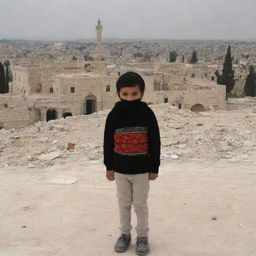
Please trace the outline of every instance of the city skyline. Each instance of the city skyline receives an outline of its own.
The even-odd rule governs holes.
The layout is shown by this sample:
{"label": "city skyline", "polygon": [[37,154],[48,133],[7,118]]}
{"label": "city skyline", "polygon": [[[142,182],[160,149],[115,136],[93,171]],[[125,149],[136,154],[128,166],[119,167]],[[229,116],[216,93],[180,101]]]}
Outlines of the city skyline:
{"label": "city skyline", "polygon": [[252,0],[236,0],[232,1],[232,5],[219,0],[215,0],[211,1],[207,0],[158,0],[157,2],[153,0],[123,0],[122,2],[117,0],[110,0],[103,2],[97,0],[93,1],[72,0],[25,0],[27,1],[17,0],[12,1],[4,0],[0,0],[0,39],[56,40],[69,40],[92,39],[96,37],[95,27],[99,18],[101,19],[103,27],[103,39],[168,39],[201,40],[256,40],[256,32],[254,28],[256,22],[256,17],[253,12],[256,8],[256,2]]}

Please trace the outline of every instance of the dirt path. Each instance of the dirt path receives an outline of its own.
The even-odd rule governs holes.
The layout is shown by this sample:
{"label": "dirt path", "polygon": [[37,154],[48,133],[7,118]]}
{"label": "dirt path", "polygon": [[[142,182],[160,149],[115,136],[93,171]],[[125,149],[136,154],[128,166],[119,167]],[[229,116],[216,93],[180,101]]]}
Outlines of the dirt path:
{"label": "dirt path", "polygon": [[[78,162],[74,164],[58,165],[43,169],[29,169],[25,167],[8,167],[0,169],[1,184],[0,203],[0,256],[80,256],[84,255],[97,256],[106,256],[117,255],[113,250],[113,245],[118,234],[118,216],[115,189],[115,184],[107,181],[104,176],[104,167],[97,161],[86,167],[83,161]],[[158,180],[151,183],[151,187],[149,203],[150,211],[150,235],[151,255],[164,256],[229,256],[254,256],[256,249],[256,162],[248,161],[233,162],[229,161],[208,162],[204,161],[163,162],[161,169],[161,174]],[[134,255],[134,239],[131,247],[125,255]],[[135,226],[135,217],[133,213],[133,226]],[[212,220],[212,216],[216,216],[216,220]],[[136,236],[133,230],[133,239]]]}

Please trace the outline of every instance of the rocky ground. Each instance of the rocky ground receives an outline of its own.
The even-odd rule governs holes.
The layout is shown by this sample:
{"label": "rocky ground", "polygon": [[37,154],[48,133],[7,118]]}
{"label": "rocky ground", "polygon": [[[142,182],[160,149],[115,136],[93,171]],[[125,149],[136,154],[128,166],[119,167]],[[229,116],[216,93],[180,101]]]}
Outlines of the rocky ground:
{"label": "rocky ground", "polygon": [[[228,111],[193,113],[187,110],[179,110],[165,104],[152,107],[158,119],[161,133],[162,151],[159,178],[151,183],[149,200],[150,218],[150,255],[165,256],[255,256],[256,224],[255,218],[256,206],[256,139],[256,101],[250,98],[229,100]],[[102,162],[102,145],[104,122],[108,111],[102,111],[88,116],[80,116],[47,122],[40,122],[33,126],[20,129],[0,130],[0,176],[1,180],[0,199],[0,256],[68,256],[72,255],[109,256],[118,255],[112,250],[118,234],[118,214],[115,190],[115,184],[105,179],[105,168]],[[125,255],[134,255],[136,234],[133,229],[131,246]],[[136,227],[136,220],[133,213],[132,224]]]}
{"label": "rocky ground", "polygon": [[[243,99],[231,100],[228,107],[235,110],[223,111],[218,111],[195,113],[188,110],[180,110],[175,107],[164,104],[151,106],[157,117],[160,129],[162,146],[161,159],[181,159],[185,160],[190,159],[219,160],[217,159],[255,159],[256,155],[256,101],[253,99]],[[86,162],[97,160],[102,160],[102,145],[104,126],[106,116],[109,111],[107,110],[85,116],[78,116],[47,122],[39,122],[32,126],[20,129],[0,130],[0,166],[28,166],[33,168],[52,165],[58,163],[65,163],[78,160],[82,158]],[[243,109],[239,110],[237,106]]]}
{"label": "rocky ground", "polygon": [[[103,164],[92,160],[90,165],[86,166],[84,161],[80,160],[73,163],[57,164],[48,167],[32,169],[27,167],[16,167],[12,166],[0,168],[1,185],[0,202],[0,256],[68,256],[72,255],[109,256],[117,255],[112,248],[119,234],[118,228],[119,222],[115,188],[115,184],[106,180]],[[159,177],[156,181],[151,182],[149,199],[150,219],[150,238],[151,256],[254,256],[256,249],[256,223],[255,219],[256,205],[256,161],[242,160],[238,161],[222,160],[215,161],[197,160],[165,160],[161,165]],[[136,235],[133,228],[132,234],[133,240],[130,248],[124,255],[131,256],[135,255],[135,241]],[[133,212],[131,225],[136,226],[136,219]]]}

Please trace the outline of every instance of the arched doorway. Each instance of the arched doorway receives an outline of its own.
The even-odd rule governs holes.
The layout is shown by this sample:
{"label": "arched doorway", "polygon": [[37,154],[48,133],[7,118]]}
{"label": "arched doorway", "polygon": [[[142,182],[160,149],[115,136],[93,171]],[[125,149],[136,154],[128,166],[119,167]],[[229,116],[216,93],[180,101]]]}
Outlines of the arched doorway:
{"label": "arched doorway", "polygon": [[205,111],[205,107],[203,105],[199,104],[196,104],[192,106],[191,109],[192,112],[201,112]]}
{"label": "arched doorway", "polygon": [[48,111],[47,109],[46,117],[46,121],[54,120],[57,119],[57,111],[54,109],[49,109]]}
{"label": "arched doorway", "polygon": [[85,98],[83,106],[83,113],[86,115],[93,113],[96,111],[96,97],[94,95],[90,94]]}
{"label": "arched doorway", "polygon": [[63,118],[66,118],[68,116],[72,116],[72,113],[68,112],[64,112],[66,113],[63,113]]}

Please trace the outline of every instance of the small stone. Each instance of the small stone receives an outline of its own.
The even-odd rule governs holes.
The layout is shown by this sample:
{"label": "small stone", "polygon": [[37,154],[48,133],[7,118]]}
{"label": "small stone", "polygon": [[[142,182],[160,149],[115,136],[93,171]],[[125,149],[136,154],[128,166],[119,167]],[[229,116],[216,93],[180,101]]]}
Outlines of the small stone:
{"label": "small stone", "polygon": [[90,161],[94,161],[97,160],[97,156],[94,154],[90,154],[88,157],[89,162]]}
{"label": "small stone", "polygon": [[68,143],[67,148],[67,150],[74,150],[75,148],[75,144],[73,143]]}
{"label": "small stone", "polygon": [[58,145],[57,148],[58,149],[62,151],[65,151],[66,149],[67,148],[63,145]]}
{"label": "small stone", "polygon": [[28,165],[28,168],[37,168],[37,166],[31,163]]}
{"label": "small stone", "polygon": [[170,157],[170,158],[175,160],[178,159],[178,155],[174,154],[173,153]]}
{"label": "small stone", "polygon": [[38,156],[38,159],[41,160],[46,160],[48,161],[53,160],[61,155],[61,152],[57,151],[56,152],[52,152],[47,154],[42,154]]}
{"label": "small stone", "polygon": [[53,128],[59,131],[64,131],[64,127],[61,125],[54,125]]}
{"label": "small stone", "polygon": [[186,136],[181,136],[180,140],[179,138],[179,143],[186,143],[188,141],[188,137]]}
{"label": "small stone", "polygon": [[217,216],[215,214],[213,217],[212,215],[212,220],[217,220]]}
{"label": "small stone", "polygon": [[240,154],[241,159],[248,159],[250,157],[246,154],[242,154],[241,156]]}
{"label": "small stone", "polygon": [[41,137],[43,138],[39,138],[38,141],[42,143],[44,143],[48,142],[49,138],[47,137]]}

